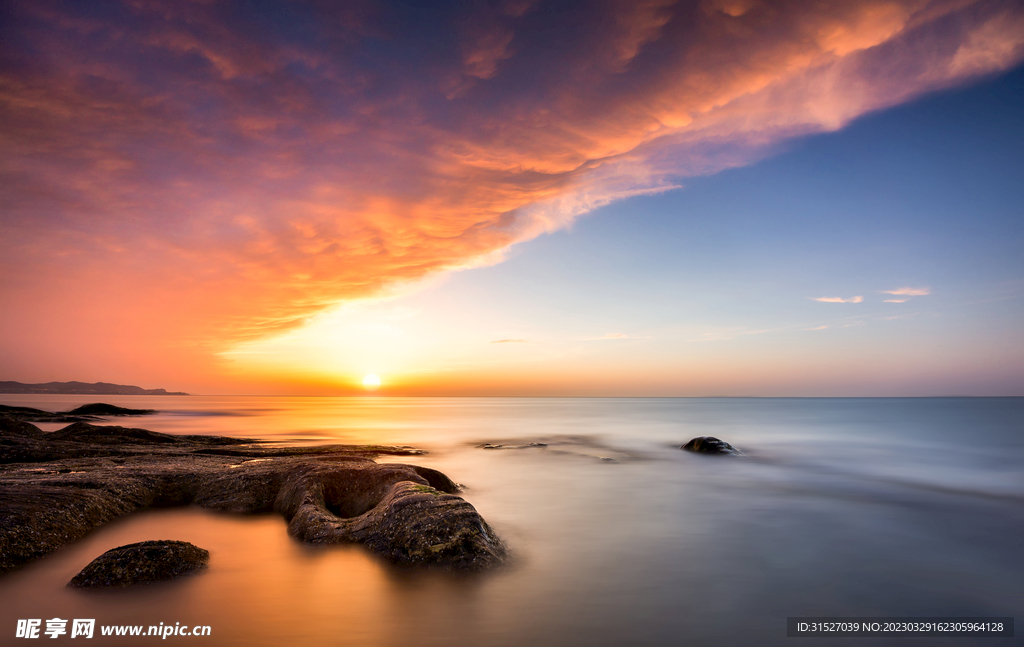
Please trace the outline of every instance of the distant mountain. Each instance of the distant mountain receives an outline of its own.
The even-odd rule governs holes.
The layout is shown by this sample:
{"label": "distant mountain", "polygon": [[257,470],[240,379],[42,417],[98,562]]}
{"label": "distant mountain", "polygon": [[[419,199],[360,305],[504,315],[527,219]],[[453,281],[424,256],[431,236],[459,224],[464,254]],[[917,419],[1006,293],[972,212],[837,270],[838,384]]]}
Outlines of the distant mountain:
{"label": "distant mountain", "polygon": [[135,386],[106,383],[99,383],[91,384],[79,382],[54,382],[39,384],[25,384],[13,381],[0,381],[0,393],[7,394],[59,394],[63,395],[72,394],[101,395],[189,395],[182,392],[169,392],[164,389],[145,389]]}

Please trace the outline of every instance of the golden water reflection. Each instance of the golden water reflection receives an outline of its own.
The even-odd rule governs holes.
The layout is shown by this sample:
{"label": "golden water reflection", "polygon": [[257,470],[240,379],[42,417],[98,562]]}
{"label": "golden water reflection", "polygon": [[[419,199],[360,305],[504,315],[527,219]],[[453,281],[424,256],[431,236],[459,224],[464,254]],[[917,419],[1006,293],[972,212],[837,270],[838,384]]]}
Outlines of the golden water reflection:
{"label": "golden water reflection", "polygon": [[[277,515],[242,517],[187,508],[144,512],[111,524],[49,557],[0,580],[0,599],[7,601],[4,615],[10,618],[95,618],[98,625],[133,624],[211,625],[211,639],[203,643],[222,645],[324,644],[341,645],[378,645],[392,642],[395,625],[401,625],[402,613],[395,603],[405,596],[395,594],[406,587],[401,577],[358,546],[308,547],[288,538],[283,520]],[[211,551],[210,567],[205,573],[171,582],[109,592],[88,592],[64,588],[67,581],[93,558],[115,546],[157,538],[189,541]],[[117,644],[152,642],[152,638],[116,638]]]}

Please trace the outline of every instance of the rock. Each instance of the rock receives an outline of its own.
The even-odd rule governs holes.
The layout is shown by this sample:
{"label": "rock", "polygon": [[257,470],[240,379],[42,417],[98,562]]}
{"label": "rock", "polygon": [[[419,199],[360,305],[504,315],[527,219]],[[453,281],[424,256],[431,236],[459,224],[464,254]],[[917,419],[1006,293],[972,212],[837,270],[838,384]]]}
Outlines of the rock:
{"label": "rock", "polygon": [[588,435],[553,435],[534,440],[522,439],[507,439],[499,443],[495,442],[475,443],[474,447],[485,450],[541,450],[546,454],[589,458],[606,462],[616,462],[636,460],[642,460],[647,458],[641,454],[606,445],[598,438]]}
{"label": "rock", "polygon": [[209,560],[209,552],[188,542],[171,540],[140,542],[119,547],[109,550],[91,562],[68,583],[69,588],[101,588],[122,587],[172,579],[185,575],[193,574],[206,568]]}
{"label": "rock", "polygon": [[4,436],[8,435],[17,437],[40,438],[45,434],[39,428],[32,424],[6,415],[0,415],[0,433]]}
{"label": "rock", "polygon": [[725,455],[741,455],[741,452],[726,442],[714,437],[708,436],[701,436],[692,439],[680,448],[681,449],[699,453]]}
{"label": "rock", "polygon": [[104,403],[92,403],[80,406],[64,413],[70,415],[107,416],[135,416],[156,414],[157,410],[147,409],[133,409],[120,407]]}
{"label": "rock", "polygon": [[442,472],[421,466],[377,463],[371,459],[382,454],[416,455],[424,452],[409,447],[369,446],[265,447],[250,439],[207,436],[177,436],[138,429],[77,423],[48,434],[24,422],[0,416],[0,573],[4,573],[81,537],[100,524],[146,508],[189,505],[238,513],[280,512],[292,535],[311,543],[357,542],[398,565],[432,564],[463,569],[482,569],[500,564],[508,554],[505,545],[468,502],[457,496],[458,486]]}
{"label": "rock", "polygon": [[100,426],[82,422],[76,422],[60,430],[53,432],[50,437],[54,440],[70,440],[88,443],[110,443],[114,444],[131,443],[177,443],[177,436],[142,429],[128,428],[117,426]]}
{"label": "rock", "polygon": [[[362,543],[375,552],[400,565],[440,565],[471,570],[479,570],[501,562],[506,552],[502,542],[471,505],[460,497],[411,481],[400,481],[362,493],[354,498],[338,497],[338,488],[354,480],[335,471],[314,477],[321,487],[309,487],[308,483],[297,483],[298,491],[285,494],[285,516],[291,518],[289,533],[309,543]],[[370,505],[380,492],[384,495],[376,504]],[[339,507],[339,504],[358,504],[355,508]]]}
{"label": "rock", "polygon": [[92,416],[86,416],[70,415],[63,413],[55,413],[27,407],[16,407],[5,405],[0,405],[0,416],[6,416],[27,422],[69,422],[99,420]]}
{"label": "rock", "polygon": [[475,446],[479,448],[491,450],[498,449],[517,449],[540,448],[546,448],[548,444],[540,442],[528,442],[530,443],[515,445],[493,444],[489,443],[485,443]]}
{"label": "rock", "polygon": [[87,422],[100,421],[101,417],[116,416],[135,416],[156,414],[157,410],[143,409],[130,409],[103,403],[92,403],[64,412],[50,412],[28,407],[17,407],[5,405],[0,405],[0,414],[15,418],[22,421],[33,422]]}

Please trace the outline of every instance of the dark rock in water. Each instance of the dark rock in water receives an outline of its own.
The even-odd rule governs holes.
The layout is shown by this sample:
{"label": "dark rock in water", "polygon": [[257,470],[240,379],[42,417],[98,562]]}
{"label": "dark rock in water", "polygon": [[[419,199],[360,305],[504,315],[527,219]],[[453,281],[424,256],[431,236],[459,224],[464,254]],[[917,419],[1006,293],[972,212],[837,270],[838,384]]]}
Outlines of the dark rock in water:
{"label": "dark rock in water", "polygon": [[741,455],[741,453],[728,443],[717,438],[709,436],[703,436],[694,438],[679,448],[698,453],[728,455]]}
{"label": "dark rock in water", "polygon": [[106,416],[135,416],[156,414],[157,410],[147,409],[133,409],[121,407],[104,403],[92,403],[80,406],[64,413],[71,415]]}
{"label": "dark rock in water", "polygon": [[540,448],[546,448],[548,444],[540,442],[528,442],[530,443],[515,445],[493,444],[489,443],[485,443],[475,446],[479,448],[491,450],[498,449],[517,449]]}
{"label": "dark rock in water", "polygon": [[0,573],[6,572],[80,538],[98,525],[146,508],[188,505],[239,513],[278,512],[284,516],[291,534],[310,543],[358,542],[398,565],[428,564],[480,570],[501,563],[507,554],[505,545],[468,502],[455,495],[459,487],[442,472],[417,465],[377,464],[372,458],[381,455],[418,455],[424,452],[408,447],[369,446],[265,447],[250,439],[195,435],[179,436],[138,429],[77,423],[48,434],[28,423],[0,416]]}
{"label": "dark rock in water", "polygon": [[5,405],[0,405],[0,414],[14,418],[23,419],[39,416],[49,416],[60,415],[29,407],[20,407]]}
{"label": "dark rock in water", "polygon": [[171,540],[140,542],[119,547],[109,550],[91,562],[68,583],[69,588],[99,588],[122,587],[172,579],[205,569],[209,560],[209,552],[188,542]]}
{"label": "dark rock in water", "polygon": [[145,409],[131,409],[103,403],[92,403],[64,412],[50,412],[28,407],[16,407],[5,405],[0,405],[0,414],[28,422],[84,422],[99,421],[101,417],[116,416],[132,416],[151,415],[157,413],[157,410]]}
{"label": "dark rock in water", "polygon": [[26,422],[70,422],[98,420],[97,417],[85,415],[71,415],[59,412],[57,413],[45,411],[28,407],[17,407],[5,405],[0,405],[0,416],[6,416]]}

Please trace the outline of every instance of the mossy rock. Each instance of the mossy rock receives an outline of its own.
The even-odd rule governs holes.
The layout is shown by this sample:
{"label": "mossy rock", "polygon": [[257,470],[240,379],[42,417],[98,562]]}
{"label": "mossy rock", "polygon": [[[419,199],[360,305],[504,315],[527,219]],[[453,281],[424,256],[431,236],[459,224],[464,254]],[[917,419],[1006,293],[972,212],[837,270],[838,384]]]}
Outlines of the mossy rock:
{"label": "mossy rock", "polygon": [[130,544],[109,550],[91,562],[68,583],[69,588],[118,588],[147,583],[168,580],[200,571],[206,568],[209,560],[209,552],[188,542],[172,540],[159,540]]}

